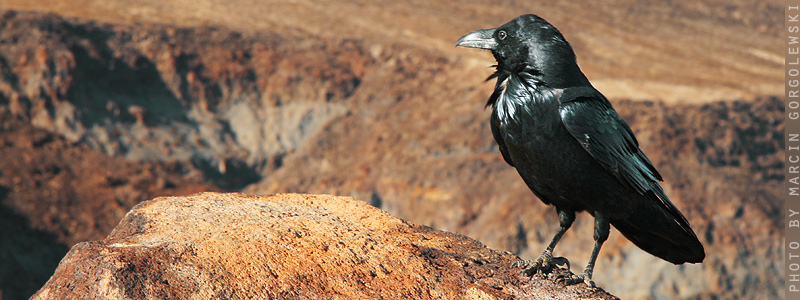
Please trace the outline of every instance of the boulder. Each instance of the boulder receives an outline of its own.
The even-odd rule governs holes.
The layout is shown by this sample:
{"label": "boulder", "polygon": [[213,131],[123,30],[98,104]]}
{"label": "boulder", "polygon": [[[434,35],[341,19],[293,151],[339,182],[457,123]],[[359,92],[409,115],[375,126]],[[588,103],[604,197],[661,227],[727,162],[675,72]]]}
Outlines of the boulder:
{"label": "boulder", "polygon": [[560,286],[541,276],[531,278],[523,277],[520,270],[510,265],[519,258],[510,253],[493,250],[468,237],[406,222],[368,204],[351,198],[325,195],[281,194],[260,197],[234,193],[212,193],[208,192],[184,197],[161,197],[136,205],[105,240],[77,243],[60,263],[54,275],[31,299],[374,299],[617,299],[601,289],[584,285]]}

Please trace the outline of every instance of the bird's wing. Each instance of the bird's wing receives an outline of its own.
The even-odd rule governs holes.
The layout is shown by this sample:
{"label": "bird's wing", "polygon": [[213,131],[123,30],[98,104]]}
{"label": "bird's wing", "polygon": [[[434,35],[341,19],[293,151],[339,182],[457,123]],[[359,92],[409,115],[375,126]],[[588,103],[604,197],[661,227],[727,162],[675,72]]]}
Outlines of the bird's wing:
{"label": "bird's wing", "polygon": [[627,183],[646,198],[652,199],[659,202],[685,231],[695,236],[686,219],[668,198],[658,183],[662,178],[650,161],[638,147],[638,142],[627,123],[618,115],[606,98],[592,87],[566,88],[560,98],[560,112],[561,120],[573,137],[577,139],[584,149],[604,167],[621,181]]}
{"label": "bird's wing", "polygon": [[657,182],[663,179],[650,161],[638,147],[638,142],[628,125],[617,113],[606,98],[592,87],[565,88],[560,98],[560,114],[562,122],[574,138],[578,140],[582,147],[607,170],[642,194],[652,191],[658,194],[664,194]]}

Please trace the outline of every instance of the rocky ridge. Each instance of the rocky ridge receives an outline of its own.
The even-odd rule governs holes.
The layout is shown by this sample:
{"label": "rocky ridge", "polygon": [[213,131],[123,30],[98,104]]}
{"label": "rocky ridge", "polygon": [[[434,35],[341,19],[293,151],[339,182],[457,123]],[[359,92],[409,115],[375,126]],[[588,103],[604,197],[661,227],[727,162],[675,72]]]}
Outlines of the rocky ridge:
{"label": "rocky ridge", "polygon": [[579,285],[560,287],[548,280],[521,278],[518,268],[509,267],[516,257],[510,253],[492,250],[467,237],[405,222],[369,205],[351,198],[322,195],[282,194],[265,197],[255,197],[238,194],[202,193],[184,197],[165,197],[143,202],[132,209],[107,238],[101,241],[83,242],[74,246],[61,263],[53,276],[31,299],[169,299],[219,298],[230,299],[593,299],[618,299],[600,289]]}

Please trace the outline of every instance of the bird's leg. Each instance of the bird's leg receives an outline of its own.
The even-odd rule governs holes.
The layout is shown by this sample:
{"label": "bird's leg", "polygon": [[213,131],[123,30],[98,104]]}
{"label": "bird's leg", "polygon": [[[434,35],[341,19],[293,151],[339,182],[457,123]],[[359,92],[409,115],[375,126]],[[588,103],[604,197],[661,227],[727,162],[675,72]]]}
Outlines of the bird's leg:
{"label": "bird's leg", "polygon": [[575,212],[572,210],[561,209],[557,208],[558,214],[560,218],[560,227],[555,235],[543,253],[536,260],[524,261],[515,263],[513,266],[520,266],[525,268],[524,274],[528,276],[532,276],[539,272],[548,272],[552,269],[554,261],[557,265],[566,264],[569,270],[569,262],[564,257],[553,257],[552,253],[558,242],[566,231],[570,228],[574,221],[575,217]]}
{"label": "bird's leg", "polygon": [[608,216],[604,212],[596,211],[595,214],[595,226],[594,235],[595,243],[589,262],[581,275],[573,275],[570,277],[560,277],[555,281],[565,283],[565,285],[578,284],[576,283],[584,282],[591,287],[595,287],[595,283],[591,280],[595,263],[602,245],[608,238],[610,229]]}

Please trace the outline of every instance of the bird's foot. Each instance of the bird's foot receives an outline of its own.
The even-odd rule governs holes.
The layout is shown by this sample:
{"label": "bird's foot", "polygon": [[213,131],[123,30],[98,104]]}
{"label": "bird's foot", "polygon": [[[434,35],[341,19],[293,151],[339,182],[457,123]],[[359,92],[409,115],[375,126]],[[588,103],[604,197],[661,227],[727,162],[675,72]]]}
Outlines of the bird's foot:
{"label": "bird's foot", "polygon": [[559,284],[569,285],[578,284],[582,282],[586,283],[588,286],[593,288],[596,287],[595,283],[591,280],[592,274],[592,270],[585,270],[581,275],[577,275],[573,274],[571,276],[561,275],[557,276],[555,280],[556,283]]}
{"label": "bird's foot", "polygon": [[557,266],[563,269],[569,270],[570,266],[569,261],[563,257],[553,257],[550,251],[544,251],[540,257],[534,260],[519,261],[512,264],[512,267],[519,267],[524,268],[523,273],[527,276],[532,277],[537,274],[542,273],[548,273],[552,271],[553,267]]}

